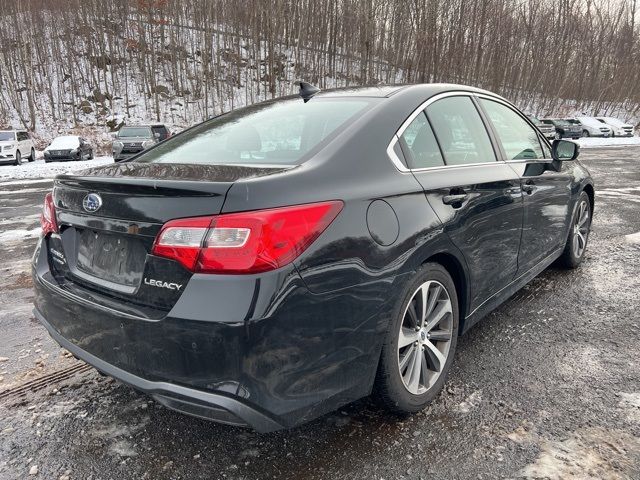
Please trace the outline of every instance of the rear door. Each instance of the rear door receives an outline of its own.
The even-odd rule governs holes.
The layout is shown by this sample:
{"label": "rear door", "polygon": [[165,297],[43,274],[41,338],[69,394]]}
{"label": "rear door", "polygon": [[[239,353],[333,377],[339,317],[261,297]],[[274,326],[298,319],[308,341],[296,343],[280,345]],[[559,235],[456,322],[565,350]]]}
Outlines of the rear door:
{"label": "rear door", "polygon": [[482,98],[478,100],[494,128],[499,141],[502,157],[518,174],[523,192],[524,212],[522,239],[518,261],[520,274],[524,273],[548,257],[565,243],[570,212],[569,207],[572,179],[569,169],[551,159],[551,152],[547,143],[524,117],[511,106],[494,98]]}
{"label": "rear door", "polygon": [[494,294],[511,282],[516,274],[522,222],[522,197],[518,175],[503,162],[498,160],[483,120],[472,98],[462,93],[436,99],[406,123],[399,133],[399,142],[410,169],[423,188],[428,201],[442,222],[445,230],[457,248],[462,252],[467,263],[471,287],[469,308],[473,311]]}

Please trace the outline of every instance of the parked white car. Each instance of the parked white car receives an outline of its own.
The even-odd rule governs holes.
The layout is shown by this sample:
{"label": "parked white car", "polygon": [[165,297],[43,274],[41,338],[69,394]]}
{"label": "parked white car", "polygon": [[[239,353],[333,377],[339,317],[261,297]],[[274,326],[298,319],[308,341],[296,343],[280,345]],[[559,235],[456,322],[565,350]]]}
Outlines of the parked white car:
{"label": "parked white car", "polygon": [[26,130],[6,130],[0,132],[0,164],[8,164],[19,165],[25,157],[30,162],[35,161],[35,151],[33,142]]}
{"label": "parked white car", "polygon": [[573,119],[569,121],[574,121],[581,126],[582,130],[582,137],[610,137],[612,134],[612,129],[595,118],[586,116],[580,116]]}
{"label": "parked white car", "polygon": [[625,123],[620,120],[613,117],[595,117],[598,121],[608,126],[612,129],[612,136],[628,136],[630,137],[634,135],[634,128],[632,125]]}

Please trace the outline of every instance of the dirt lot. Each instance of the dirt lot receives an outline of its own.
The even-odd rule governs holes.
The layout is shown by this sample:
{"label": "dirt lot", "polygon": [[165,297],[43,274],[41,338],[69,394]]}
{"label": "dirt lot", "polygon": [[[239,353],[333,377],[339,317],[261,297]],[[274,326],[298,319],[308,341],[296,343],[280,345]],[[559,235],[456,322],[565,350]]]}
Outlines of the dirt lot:
{"label": "dirt lot", "polygon": [[365,399],[295,430],[263,435],[248,430],[223,426],[174,413],[65,355],[34,320],[31,311],[32,292],[28,264],[37,233],[39,207],[50,182],[27,179],[0,183],[0,453],[0,478],[92,478],[96,479],[155,478],[296,478],[398,479],[591,478],[597,479],[640,478],[640,168],[640,147],[585,149],[581,157],[595,178],[597,190],[593,230],[584,265],[574,272],[550,268],[460,340],[453,371],[444,391],[425,412],[402,421],[387,415]]}

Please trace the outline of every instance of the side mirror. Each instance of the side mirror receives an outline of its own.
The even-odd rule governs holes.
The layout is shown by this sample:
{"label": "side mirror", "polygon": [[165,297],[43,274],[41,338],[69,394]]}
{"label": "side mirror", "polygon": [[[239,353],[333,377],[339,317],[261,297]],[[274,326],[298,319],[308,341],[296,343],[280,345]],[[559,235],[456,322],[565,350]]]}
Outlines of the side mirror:
{"label": "side mirror", "polygon": [[552,147],[552,158],[557,161],[570,161],[574,160],[578,157],[579,153],[579,145],[575,142],[564,140],[554,140]]}

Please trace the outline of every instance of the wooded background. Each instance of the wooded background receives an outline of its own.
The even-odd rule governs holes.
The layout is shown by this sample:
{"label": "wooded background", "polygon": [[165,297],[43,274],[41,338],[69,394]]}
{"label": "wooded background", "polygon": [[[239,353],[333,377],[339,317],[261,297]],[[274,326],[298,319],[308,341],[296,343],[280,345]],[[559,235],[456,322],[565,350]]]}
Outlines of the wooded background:
{"label": "wooded background", "polygon": [[640,48],[636,0],[162,0],[4,0],[0,2],[0,117],[2,122],[35,130],[92,126],[110,129],[123,122],[159,120],[183,127],[238,106],[296,91],[293,80],[303,79],[324,87],[387,83],[454,82],[482,87],[500,93],[527,111],[542,115],[568,112],[615,113],[625,119],[634,118],[640,107]]}

